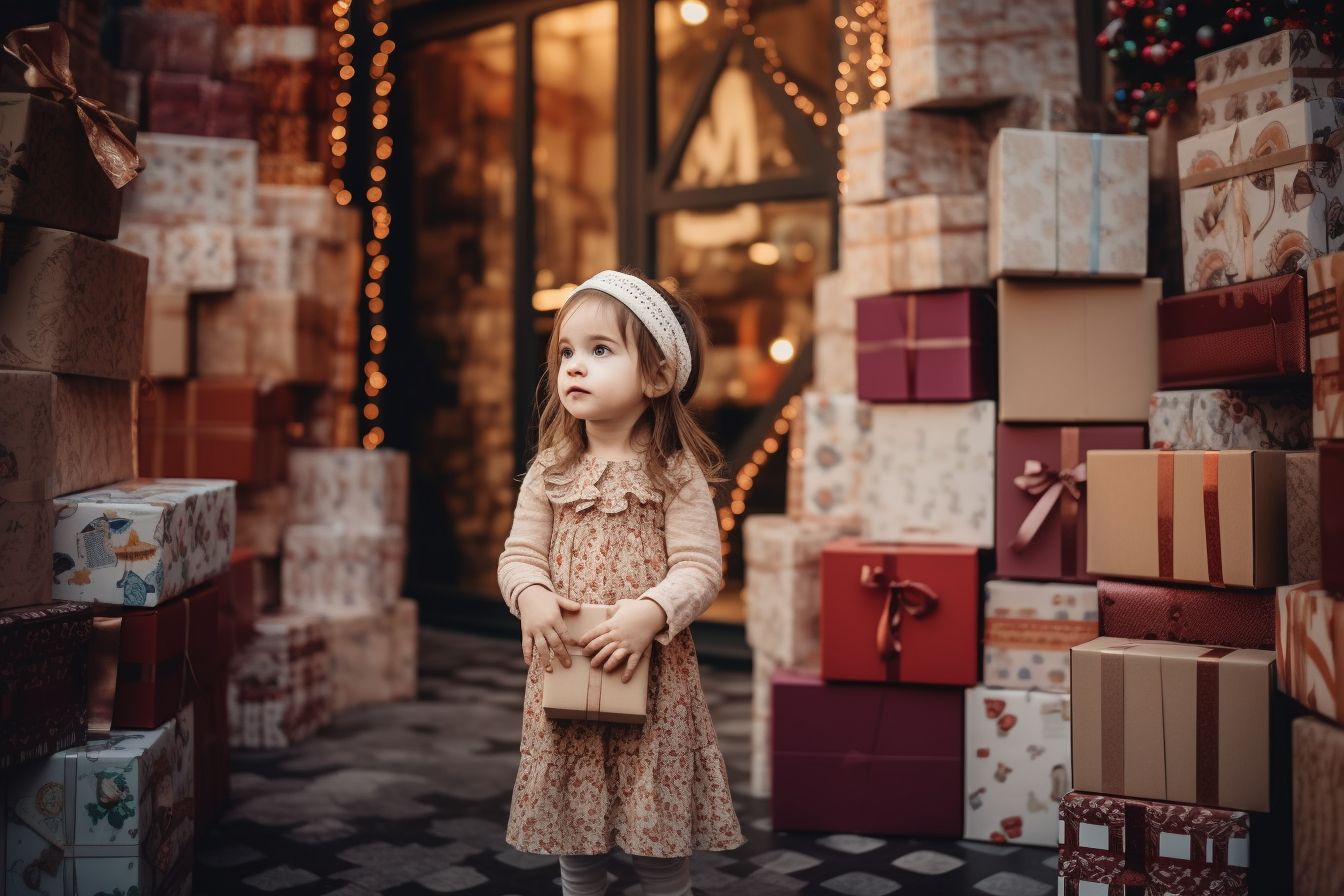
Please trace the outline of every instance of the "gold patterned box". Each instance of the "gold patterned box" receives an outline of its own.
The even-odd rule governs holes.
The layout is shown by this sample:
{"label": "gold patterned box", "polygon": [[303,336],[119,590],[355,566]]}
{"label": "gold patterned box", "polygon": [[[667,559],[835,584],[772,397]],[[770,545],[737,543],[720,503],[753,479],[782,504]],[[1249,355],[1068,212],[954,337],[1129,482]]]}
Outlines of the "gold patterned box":
{"label": "gold patterned box", "polygon": [[847,175],[843,197],[849,203],[874,202],[898,197],[931,194],[962,194],[983,192],[986,181],[987,144],[972,118],[948,113],[871,109],[843,116],[843,142]]}
{"label": "gold patterned box", "polygon": [[1344,129],[1344,99],[1311,98],[1249,118],[1237,124],[1178,141],[1177,158],[1180,176],[1184,277],[1190,291],[1216,288],[1230,283],[1262,279],[1297,271],[1337,246],[1339,222],[1344,195],[1340,147],[1321,135],[1338,134]]}
{"label": "gold patterned box", "polygon": [[331,708],[334,713],[350,707],[414,699],[416,683],[417,628],[418,606],[414,600],[401,598],[390,608],[328,618],[329,646],[331,657]]}
{"label": "gold patterned box", "polygon": [[324,383],[330,377],[332,312],[320,303],[290,290],[239,292],[227,295],[204,298],[197,302],[196,373],[203,377],[248,377],[271,380],[277,383]]}
{"label": "gold patterned box", "polygon": [[1344,317],[1344,251],[1311,260],[1307,270],[1309,346],[1313,383],[1313,433],[1316,440],[1344,439],[1344,378],[1341,374],[1341,360],[1344,356],[1344,329],[1340,326]]}
{"label": "gold patterned box", "polygon": [[290,451],[289,478],[292,495],[290,518],[292,522],[310,524],[384,525],[405,526],[407,522],[409,462],[406,452],[383,448],[373,451],[357,448],[297,448]]}
{"label": "gold patterned box", "polygon": [[237,261],[233,230],[227,225],[200,222],[170,226],[145,223],[126,222],[115,244],[149,258],[148,281],[149,289],[180,289],[190,292],[219,292],[233,289],[237,283]]}
{"label": "gold patterned box", "polygon": [[891,27],[891,56],[896,62],[889,68],[894,106],[901,109],[923,106],[978,107],[1003,97],[1049,89],[1077,94],[1081,93],[1074,7],[1070,0],[1051,0],[1031,4],[978,0],[895,0],[887,12]]}
{"label": "gold patterned box", "polygon": [[230,746],[234,748],[281,749],[308,738],[331,720],[331,659],[328,622],[319,616],[291,614],[264,615],[255,625],[256,637],[232,659],[227,692]]}
{"label": "gold patterned box", "polygon": [[789,475],[787,505],[789,518],[847,526],[857,525],[861,517],[860,490],[862,466],[870,424],[870,405],[850,393],[826,392],[816,388],[803,390],[799,415],[793,421],[789,441]]}
{"label": "gold patterned box", "polygon": [[146,169],[125,189],[126,219],[170,225],[197,222],[249,224],[255,216],[258,169],[257,142],[248,140],[155,133],[142,135],[136,145],[146,163]]}
{"label": "gold patterned box", "polygon": [[1067,133],[1009,128],[1000,131],[989,153],[989,276],[1036,276],[1140,278],[1147,273],[1148,205],[1148,145],[1146,137]]}
{"label": "gold patterned box", "polygon": [[1344,71],[1328,50],[1318,47],[1314,33],[1304,29],[1286,29],[1199,58],[1196,63],[1196,95],[1201,133],[1207,133],[1310,97],[1330,97],[1344,95]]}
{"label": "gold patterned box", "polygon": [[325,524],[297,524],[288,526],[284,531],[281,571],[281,605],[290,611],[331,616],[363,613],[391,608],[401,595],[406,549],[406,531],[400,526],[332,523]]}

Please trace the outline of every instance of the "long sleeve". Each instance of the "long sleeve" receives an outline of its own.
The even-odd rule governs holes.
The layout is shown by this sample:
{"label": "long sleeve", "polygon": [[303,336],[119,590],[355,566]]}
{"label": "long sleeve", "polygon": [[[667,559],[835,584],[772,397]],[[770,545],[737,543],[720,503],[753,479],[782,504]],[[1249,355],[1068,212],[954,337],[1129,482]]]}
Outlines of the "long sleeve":
{"label": "long sleeve", "polygon": [[719,593],[722,581],[722,561],[718,522],[707,482],[699,467],[692,463],[692,477],[669,501],[665,510],[665,533],[668,573],[661,582],[641,595],[658,603],[667,616],[667,628],[655,638],[659,643],[666,644],[708,609]]}
{"label": "long sleeve", "polygon": [[537,583],[553,591],[549,559],[553,520],[553,511],[544,489],[542,464],[533,463],[524,479],[515,511],[513,524],[498,565],[498,579],[502,596],[511,613],[519,617],[518,597],[525,588]]}

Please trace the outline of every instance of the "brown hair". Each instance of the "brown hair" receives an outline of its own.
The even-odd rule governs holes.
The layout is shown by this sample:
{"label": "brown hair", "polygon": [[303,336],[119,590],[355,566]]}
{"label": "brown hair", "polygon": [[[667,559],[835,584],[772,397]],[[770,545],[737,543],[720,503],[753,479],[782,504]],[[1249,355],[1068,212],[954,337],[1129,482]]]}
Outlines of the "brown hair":
{"label": "brown hair", "polygon": [[[688,452],[710,482],[716,481],[723,455],[687,405],[699,385],[708,346],[708,331],[691,297],[679,292],[672,292],[631,268],[623,271],[648,283],[668,304],[686,336],[691,353],[691,370],[685,386],[679,391],[674,387],[652,400],[636,426],[631,440],[643,446],[645,470],[655,485],[666,492],[676,490],[669,471]],[[538,387],[538,402],[541,406],[537,452],[554,451],[556,469],[564,471],[581,456],[587,445],[584,423],[563,408],[557,386],[560,367],[559,331],[564,320],[582,300],[594,300],[612,303],[620,329],[636,353],[640,374],[646,384],[660,380],[660,364],[667,359],[651,333],[626,305],[598,289],[587,289],[570,298],[556,315],[546,353],[547,376]]]}

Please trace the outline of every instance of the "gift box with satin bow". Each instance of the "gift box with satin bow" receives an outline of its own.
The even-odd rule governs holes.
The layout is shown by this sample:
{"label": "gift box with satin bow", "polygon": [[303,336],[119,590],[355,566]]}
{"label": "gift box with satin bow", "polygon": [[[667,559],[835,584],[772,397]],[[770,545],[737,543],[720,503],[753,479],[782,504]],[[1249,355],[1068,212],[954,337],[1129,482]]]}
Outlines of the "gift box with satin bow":
{"label": "gift box with satin bow", "polygon": [[285,613],[263,616],[255,625],[256,637],[231,661],[227,691],[229,745],[236,748],[282,749],[307,738],[331,720],[331,660],[328,622],[318,616]]}
{"label": "gift box with satin bow", "polygon": [[1058,806],[1070,789],[1070,696],[1029,690],[976,687],[965,690],[965,757],[963,837],[970,840],[983,840],[1004,844],[1052,847],[1058,843]]}
{"label": "gift box with satin bow", "polygon": [[1326,589],[1319,581],[1282,587],[1277,590],[1275,643],[1279,688],[1299,703],[1327,718],[1344,724],[1344,694],[1340,687],[1340,674],[1344,669],[1344,594]]}
{"label": "gift box with satin bow", "polygon": [[1338,860],[1344,853],[1344,818],[1340,813],[1339,794],[1344,791],[1344,729],[1315,718],[1302,717],[1292,723],[1293,817],[1294,832],[1293,879],[1295,896],[1333,896],[1344,891],[1344,867]]}
{"label": "gift box with satin bow", "polygon": [[824,679],[970,686],[979,680],[979,557],[975,547],[877,544],[846,536],[827,545],[821,553],[821,674]]}
{"label": "gift box with satin bow", "polygon": [[88,730],[88,659],[93,617],[88,605],[61,602],[0,611],[0,656],[5,657],[0,669],[0,763],[1,770],[86,742]]}
{"label": "gift box with satin bow", "polygon": [[775,830],[829,831],[866,834],[956,838],[962,831],[963,710],[961,690],[948,688],[896,687],[823,681],[815,673],[781,670],[773,676],[771,739],[772,780],[771,819]]}
{"label": "gift box with satin bow", "polygon": [[1274,687],[1274,652],[1103,637],[1071,649],[1074,787],[1092,792],[1259,812],[1270,812],[1270,697]]}
{"label": "gift box with satin bow", "polygon": [[1200,57],[1196,65],[1196,95],[1200,132],[1209,133],[1246,119],[1252,114],[1284,106],[1306,98],[1336,96],[1344,79],[1344,69],[1332,57],[1329,48],[1318,47],[1316,37],[1311,30],[1289,28]]}
{"label": "gift box with satin bow", "polygon": [[997,429],[996,536],[996,572],[1003,577],[1064,581],[1087,580],[1087,546],[1088,516],[1086,455],[1092,449],[1141,449],[1145,443],[1142,426],[1033,426],[1000,424]]}
{"label": "gift box with satin bow", "polygon": [[1069,693],[1069,648],[1098,637],[1097,587],[1092,585],[994,580],[985,584],[984,627],[984,663],[982,679],[986,685],[1008,688],[1033,688],[1048,692]]}
{"label": "gift box with satin bow", "polygon": [[1279,449],[1288,450],[1307,450],[1312,448],[1310,395],[1305,385],[1300,388],[1256,389],[1205,389],[1155,392],[1150,401],[1149,420],[1149,447],[1167,450]]}
{"label": "gift box with satin bow", "polygon": [[1274,590],[1213,588],[1111,579],[1101,579],[1097,584],[1101,636],[1266,650],[1273,649],[1275,627]]}
{"label": "gift box with satin bow", "polygon": [[992,297],[985,292],[955,292],[906,294],[859,299],[856,309],[858,398],[865,401],[890,402],[970,401],[995,398],[997,381],[996,313]]}
{"label": "gift box with satin bow", "polygon": [[1344,379],[1339,368],[1344,354],[1344,329],[1340,326],[1344,315],[1344,251],[1336,253],[1312,260],[1307,269],[1307,299],[1311,371],[1313,376],[1313,431],[1316,439],[1344,439]]}
{"label": "gift box with satin bow", "polygon": [[869,109],[845,115],[843,121],[846,128],[843,141],[848,176],[843,197],[847,203],[865,203],[906,196],[971,194],[983,192],[985,188],[987,145],[971,117],[930,112]]}

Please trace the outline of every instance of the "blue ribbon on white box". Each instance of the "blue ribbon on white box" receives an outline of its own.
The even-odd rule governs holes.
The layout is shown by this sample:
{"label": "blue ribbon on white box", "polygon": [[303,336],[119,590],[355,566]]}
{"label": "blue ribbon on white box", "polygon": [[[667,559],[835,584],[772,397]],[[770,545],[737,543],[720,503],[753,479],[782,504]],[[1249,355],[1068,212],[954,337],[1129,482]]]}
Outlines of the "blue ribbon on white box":
{"label": "blue ribbon on white box", "polygon": [[1091,136],[1092,156],[1093,160],[1091,217],[1089,238],[1090,258],[1090,274],[1098,274],[1100,266],[1101,219],[1101,178],[1102,156],[1102,135],[1094,132]]}

